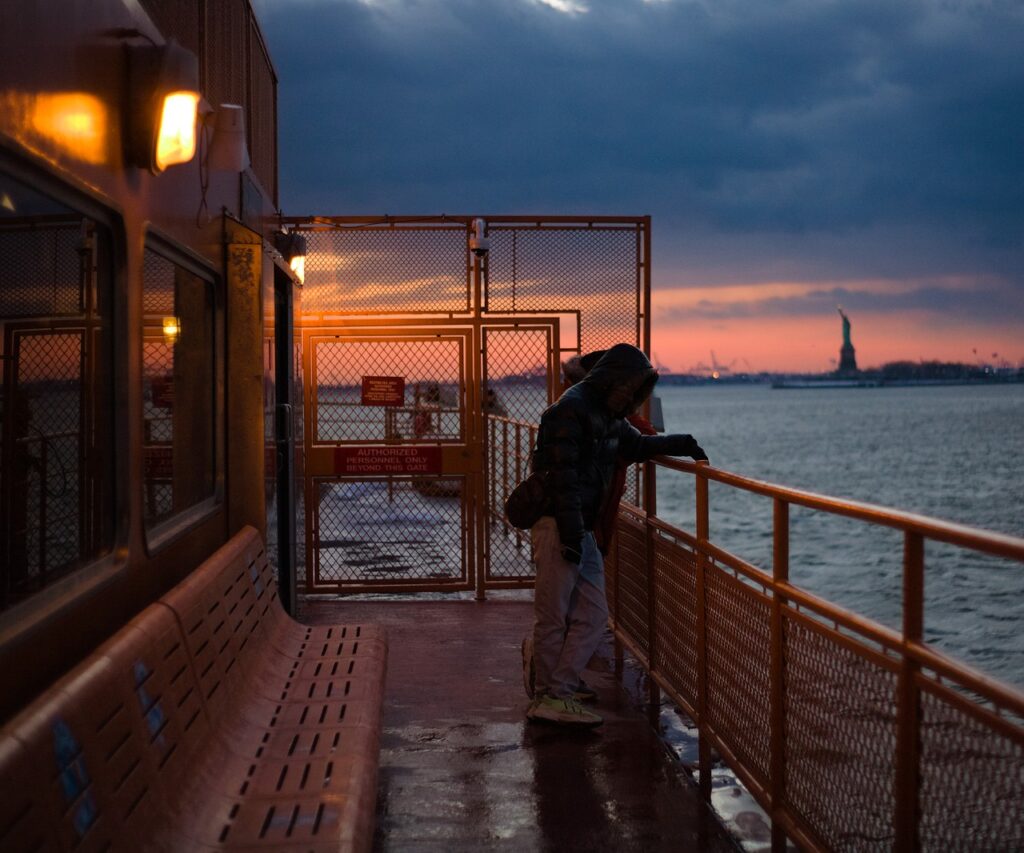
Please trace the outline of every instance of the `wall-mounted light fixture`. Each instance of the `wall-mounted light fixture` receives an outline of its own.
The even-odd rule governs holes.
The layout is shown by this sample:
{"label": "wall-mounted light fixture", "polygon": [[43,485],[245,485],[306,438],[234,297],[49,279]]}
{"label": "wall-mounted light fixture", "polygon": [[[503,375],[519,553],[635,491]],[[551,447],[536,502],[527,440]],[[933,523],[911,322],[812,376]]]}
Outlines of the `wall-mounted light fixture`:
{"label": "wall-mounted light fixture", "polygon": [[213,113],[205,117],[204,121],[208,127],[212,124],[212,135],[210,143],[208,163],[211,169],[232,172],[241,172],[249,166],[250,160],[247,150],[245,116],[243,107],[232,104],[220,104]]}
{"label": "wall-mounted light fixture", "polygon": [[306,237],[295,232],[281,232],[275,233],[275,244],[277,249],[288,262],[290,267],[300,282],[304,283],[304,270],[307,247]]}
{"label": "wall-mounted light fixture", "polygon": [[200,98],[199,85],[199,66],[197,57],[172,39],[161,45],[133,45],[128,47],[129,77],[129,114],[126,118],[128,158],[136,165],[159,174],[169,166],[190,161],[196,152],[197,109]]}
{"label": "wall-mounted light fixture", "polygon": [[164,337],[166,342],[172,344],[176,342],[181,332],[181,327],[180,320],[173,316],[163,317],[162,326]]}

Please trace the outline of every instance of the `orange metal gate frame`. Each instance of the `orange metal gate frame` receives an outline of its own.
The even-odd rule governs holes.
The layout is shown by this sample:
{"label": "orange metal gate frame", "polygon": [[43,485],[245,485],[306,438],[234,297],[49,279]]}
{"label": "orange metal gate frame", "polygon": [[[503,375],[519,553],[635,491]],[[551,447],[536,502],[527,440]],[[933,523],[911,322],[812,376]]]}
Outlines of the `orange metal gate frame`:
{"label": "orange metal gate frame", "polygon": [[[547,399],[556,397],[559,372],[559,316],[516,317],[456,318],[448,320],[393,320],[345,318],[344,325],[304,324],[301,328],[305,401],[304,412],[306,536],[311,556],[306,565],[306,592],[408,592],[473,590],[483,599],[486,589],[526,587],[532,585],[532,578],[502,580],[489,578],[488,485],[487,422],[481,397],[484,380],[484,334],[489,330],[542,332],[547,338]],[[463,567],[460,583],[393,582],[381,584],[328,582],[319,577],[320,533],[317,488],[320,483],[342,480],[337,464],[337,448],[387,446],[437,447],[440,452],[440,477],[462,478],[461,496]],[[325,440],[319,437],[318,423],[320,404],[318,392],[321,369],[317,356],[317,346],[334,341],[353,343],[418,343],[449,342],[457,344],[460,352],[460,428],[458,437],[435,437],[425,441],[409,441],[393,435],[380,439]],[[370,475],[366,479],[391,481],[403,475]],[[349,481],[360,481],[360,477],[349,477]]]}

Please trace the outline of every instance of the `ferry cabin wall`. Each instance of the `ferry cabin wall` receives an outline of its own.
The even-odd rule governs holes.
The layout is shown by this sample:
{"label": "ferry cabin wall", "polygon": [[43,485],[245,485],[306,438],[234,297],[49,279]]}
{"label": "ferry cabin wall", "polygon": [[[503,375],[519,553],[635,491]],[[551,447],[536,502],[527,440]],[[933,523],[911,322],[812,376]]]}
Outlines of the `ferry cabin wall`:
{"label": "ferry cabin wall", "polygon": [[[111,232],[113,375],[112,439],[108,474],[113,493],[110,547],[107,553],[0,612],[0,720],[7,718],[148,604],[178,582],[245,523],[265,531],[263,432],[262,290],[272,292],[274,267],[264,239],[276,221],[276,149],[268,188],[250,168],[242,174],[210,170],[203,211],[199,157],[155,175],[125,161],[122,137],[129,111],[124,30],[136,30],[145,35],[130,42],[163,44],[165,36],[146,12],[146,0],[31,0],[0,7],[0,173],[87,215],[97,209]],[[176,274],[208,279],[213,293],[213,414],[213,479],[210,498],[170,519],[156,538],[145,526],[143,444],[143,279],[147,245],[175,263]],[[83,110],[73,133],[40,122],[40,105],[59,95],[74,95]],[[245,17],[232,25],[243,28],[245,56],[230,55],[221,44],[217,56],[244,71],[259,33],[247,1],[231,6]],[[192,14],[224,14],[225,7],[205,0],[153,4],[169,22],[175,20],[177,4]],[[252,125],[274,123],[270,146],[276,146],[276,114],[251,117]],[[249,260],[229,267],[227,242]],[[212,50],[205,50],[204,80],[210,80]],[[221,215],[222,211],[246,222],[248,229]]]}

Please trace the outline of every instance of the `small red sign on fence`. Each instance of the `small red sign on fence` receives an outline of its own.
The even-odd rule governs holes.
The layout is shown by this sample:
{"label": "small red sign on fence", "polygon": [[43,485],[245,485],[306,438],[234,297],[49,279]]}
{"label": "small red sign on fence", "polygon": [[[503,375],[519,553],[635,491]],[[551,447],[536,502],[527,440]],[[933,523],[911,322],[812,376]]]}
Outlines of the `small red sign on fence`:
{"label": "small red sign on fence", "polygon": [[173,409],[174,397],[174,379],[172,375],[169,374],[153,376],[150,383],[152,404],[155,407]]}
{"label": "small red sign on fence", "polygon": [[380,376],[362,376],[362,385],[361,404],[365,406],[400,406],[404,405],[405,385],[404,377]]}
{"label": "small red sign on fence", "polygon": [[336,447],[334,457],[336,475],[364,475],[369,476],[387,474],[440,474],[442,470],[442,454],[440,446],[367,446],[363,447]]}

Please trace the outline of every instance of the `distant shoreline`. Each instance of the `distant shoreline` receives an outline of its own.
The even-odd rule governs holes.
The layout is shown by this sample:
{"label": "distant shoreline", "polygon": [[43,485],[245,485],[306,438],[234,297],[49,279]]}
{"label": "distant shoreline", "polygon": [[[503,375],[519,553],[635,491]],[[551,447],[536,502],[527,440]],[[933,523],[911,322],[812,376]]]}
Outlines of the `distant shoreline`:
{"label": "distant shoreline", "polygon": [[876,375],[842,378],[828,375],[744,374],[715,378],[708,376],[684,374],[661,374],[658,386],[692,386],[752,384],[769,386],[779,389],[865,388],[898,387],[986,386],[1018,384],[1024,383],[1024,375],[1015,371],[1010,374],[971,377],[925,378],[903,377],[884,378]]}
{"label": "distant shoreline", "polygon": [[772,389],[781,389],[785,390],[800,389],[848,388],[923,387],[949,386],[1017,384],[1023,380],[1015,378],[1011,379],[897,379],[886,380],[860,379],[780,380],[771,382]]}

